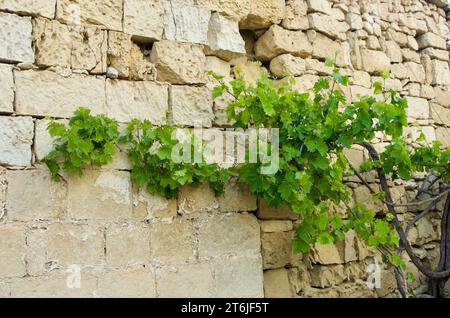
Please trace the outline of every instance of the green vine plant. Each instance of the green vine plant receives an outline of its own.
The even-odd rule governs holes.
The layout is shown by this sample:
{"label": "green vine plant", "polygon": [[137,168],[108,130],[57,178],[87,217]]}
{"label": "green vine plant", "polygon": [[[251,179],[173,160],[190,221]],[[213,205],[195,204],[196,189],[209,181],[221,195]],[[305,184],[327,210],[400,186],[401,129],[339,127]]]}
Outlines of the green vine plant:
{"label": "green vine plant", "polygon": [[[408,146],[402,138],[403,129],[407,124],[407,102],[393,89],[386,90],[384,83],[374,82],[374,96],[362,96],[356,101],[347,101],[342,89],[349,84],[349,77],[342,75],[333,61],[327,60],[326,65],[334,68],[331,78],[323,77],[316,82],[312,93],[300,93],[293,88],[294,81],[277,81],[264,72],[256,84],[250,85],[238,76],[230,81],[211,73],[218,83],[212,92],[214,99],[226,93],[233,98],[226,111],[235,128],[279,128],[279,170],[269,174],[262,173],[262,168],[269,163],[243,163],[225,169],[214,163],[196,162],[192,163],[174,162],[172,154],[179,140],[175,136],[176,127],[155,127],[148,121],[132,120],[124,133],[120,135],[117,122],[102,115],[92,116],[88,109],[80,108],[66,125],[51,121],[47,128],[55,140],[55,147],[44,160],[55,180],[60,180],[61,170],[81,174],[83,168],[91,165],[102,166],[111,162],[118,145],[125,144],[131,167],[131,179],[142,189],[168,197],[176,197],[182,185],[209,182],[219,196],[223,192],[223,187],[232,176],[236,176],[240,183],[247,185],[251,193],[266,200],[271,207],[287,206],[299,215],[293,245],[293,253],[308,253],[315,243],[328,244],[345,239],[345,233],[352,230],[370,247],[378,249],[386,262],[394,268],[400,293],[406,297],[407,279],[413,279],[411,273],[405,273],[404,251],[422,273],[440,287],[450,276],[450,256],[434,271],[427,268],[415,255],[407,239],[409,228],[403,229],[397,215],[397,203],[393,201],[387,179],[410,180],[413,172],[425,172],[435,174],[442,186],[439,195],[427,201],[434,204],[414,222],[424,216],[446,195],[448,200],[450,173],[450,148],[442,150],[439,140],[427,145],[420,137],[416,147]],[[350,190],[344,179],[350,173],[355,174],[370,190],[374,199],[384,203],[385,211],[377,214],[361,202],[352,205]],[[352,167],[343,152],[356,144],[367,149],[371,159],[358,167]],[[389,136],[392,140],[380,156],[370,143],[378,132]],[[364,178],[364,171],[376,170],[383,190],[379,193],[375,193]],[[202,152],[193,135],[188,134],[192,142],[191,152]],[[333,207],[344,206],[346,210],[338,212]],[[450,244],[441,252],[450,254]],[[389,73],[383,73],[384,80],[389,77]],[[443,292],[439,287],[434,294]],[[445,209],[450,210],[448,201]]]}

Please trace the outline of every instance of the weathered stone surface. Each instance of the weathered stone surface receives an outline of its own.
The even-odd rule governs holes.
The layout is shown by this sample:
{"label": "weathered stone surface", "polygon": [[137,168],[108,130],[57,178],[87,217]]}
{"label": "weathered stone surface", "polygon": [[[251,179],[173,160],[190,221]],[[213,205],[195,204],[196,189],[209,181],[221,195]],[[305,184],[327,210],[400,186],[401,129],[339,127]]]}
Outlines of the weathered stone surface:
{"label": "weathered stone surface", "polygon": [[223,13],[224,15],[237,17],[241,19],[245,18],[248,14],[250,12],[251,0],[196,0],[195,3],[200,6],[209,8],[210,10]]}
{"label": "weathered stone surface", "polygon": [[286,8],[285,15],[282,22],[282,26],[287,29],[294,30],[306,30],[309,26],[309,22],[306,15],[308,7],[305,0],[286,0]]}
{"label": "weathered stone surface", "polygon": [[446,43],[445,39],[431,32],[428,32],[419,36],[417,40],[419,48],[422,49],[430,47],[433,47],[439,49],[446,49]]}
{"label": "weathered stone surface", "polygon": [[362,49],[361,54],[363,66],[363,70],[372,73],[380,73],[384,71],[390,71],[390,60],[384,52]]}
{"label": "weathered stone surface", "polygon": [[60,217],[64,211],[66,203],[65,198],[67,189],[63,183],[57,183],[52,180],[49,171],[39,169],[37,170],[7,171],[8,188],[7,205],[8,219],[18,221],[48,220]]}
{"label": "weathered stone surface", "polygon": [[407,114],[410,119],[428,119],[430,116],[430,109],[428,101],[425,99],[407,96],[405,97],[408,103]]}
{"label": "weathered stone surface", "polygon": [[145,1],[139,0],[124,0],[123,5],[123,32],[133,35],[133,38],[142,42],[152,42],[155,40],[159,40],[162,38],[164,27],[164,1],[162,0]]}
{"label": "weathered stone surface", "polygon": [[417,127],[409,127],[405,128],[404,134],[412,140],[414,141],[418,139],[423,134],[426,142],[431,143],[435,140],[436,140],[436,136],[434,127],[430,126],[419,126]]}
{"label": "weathered stone surface", "polygon": [[90,1],[92,0],[58,0],[57,2],[56,15],[57,19],[67,24],[77,25],[84,24],[93,24],[105,27],[112,30],[122,30],[122,0]]}
{"label": "weathered stone surface", "polygon": [[230,254],[249,256],[253,254],[259,254],[260,250],[260,232],[259,225],[256,219],[253,215],[245,214],[233,214],[229,215],[217,215],[198,221],[199,235],[199,257],[204,258]]}
{"label": "weathered stone surface", "polygon": [[246,186],[240,185],[233,181],[231,181],[225,185],[224,190],[224,194],[217,199],[219,206],[219,210],[223,212],[238,212],[257,211],[257,200],[256,196],[252,195]]}
{"label": "weathered stone surface", "polygon": [[15,62],[32,63],[34,60],[34,55],[32,47],[32,26],[30,17],[20,17],[14,14],[0,13],[0,61]]}
{"label": "weathered stone surface", "polygon": [[43,66],[59,66],[69,68],[86,70],[93,73],[105,73],[106,67],[107,33],[99,28],[93,27],[85,27],[77,28],[62,24],[55,20],[39,19],[33,20],[33,35],[36,51],[36,64]]}
{"label": "weathered stone surface", "polygon": [[432,71],[432,80],[431,84],[436,85],[450,85],[450,70],[448,62],[441,61],[437,60],[433,60],[431,61]]}
{"label": "weathered stone surface", "polygon": [[435,103],[431,103],[430,106],[430,110],[431,118],[438,124],[444,125],[450,127],[450,109],[441,106]]}
{"label": "weathered stone surface", "polygon": [[450,147],[450,141],[448,129],[447,127],[437,127],[435,131],[437,141],[438,140],[440,140],[444,149],[448,147]]}
{"label": "weathered stone surface", "polygon": [[293,293],[292,288],[290,284],[288,274],[288,270],[284,268],[276,269],[268,270],[264,271],[264,296],[267,298],[289,298],[293,297]]}
{"label": "weathered stone surface", "polygon": [[407,49],[402,49],[402,53],[403,61],[407,62],[408,61],[410,62],[421,63],[421,58],[420,54],[415,51]]}
{"label": "weathered stone surface", "polygon": [[260,221],[261,231],[265,233],[284,232],[290,231],[293,229],[293,225],[292,221],[278,220],[269,220],[265,221]]}
{"label": "weathered stone surface", "polygon": [[29,14],[34,15],[38,15],[49,18],[54,18],[55,14],[56,0],[36,0],[32,1],[26,0],[0,0],[0,10],[7,10],[13,12]]}
{"label": "weathered stone surface", "polygon": [[164,38],[168,40],[203,44],[207,44],[208,40],[208,25],[211,15],[210,10],[204,7],[180,4],[175,1],[167,1],[164,5],[165,9],[164,28]]}
{"label": "weathered stone surface", "polygon": [[432,58],[435,59],[443,60],[444,61],[448,61],[449,59],[449,52],[445,50],[438,49],[432,48],[428,48],[421,50],[420,53],[428,55]]}
{"label": "weathered stone surface", "polygon": [[183,263],[194,258],[193,252],[194,244],[193,224],[190,220],[182,219],[176,219],[171,223],[154,223],[151,233],[151,257],[156,260],[172,264]]}
{"label": "weathered stone surface", "polygon": [[213,190],[207,183],[204,183],[200,185],[186,185],[182,187],[180,192],[178,202],[180,214],[187,214],[185,215],[207,212],[214,210],[218,208],[218,203]]}
{"label": "weathered stone surface", "polygon": [[258,256],[256,257],[232,257],[218,260],[215,265],[215,274],[217,297],[221,297],[225,298],[229,297],[260,298],[264,296],[263,283],[263,274],[261,262],[261,258]]}
{"label": "weathered stone surface", "polygon": [[98,279],[98,286],[95,292],[95,297],[116,298],[151,298],[156,297],[155,275],[153,269],[147,267],[143,268],[139,268],[131,270],[119,270],[103,274]]}
{"label": "weathered stone surface", "polygon": [[412,62],[406,62],[402,64],[391,64],[391,72],[394,77],[400,79],[408,79],[412,82],[424,83],[426,76],[424,68],[421,64]]}
{"label": "weathered stone surface", "polygon": [[114,224],[107,228],[106,233],[106,260],[109,267],[117,267],[144,264],[148,263],[150,260],[150,229],[147,225],[141,224],[133,224],[130,223],[126,224]]}
{"label": "weathered stone surface", "polygon": [[68,216],[73,219],[82,220],[82,219],[95,220],[117,220],[131,218],[131,183],[129,173],[124,171],[104,171],[86,170],[83,177],[72,176],[68,178]]}
{"label": "weathered stone surface", "polygon": [[399,45],[394,41],[386,41],[385,45],[386,47],[386,54],[389,59],[394,63],[401,63],[403,59],[402,50],[401,50]]}
{"label": "weathered stone surface", "polygon": [[282,78],[288,76],[298,76],[303,74],[305,70],[305,60],[299,57],[296,57],[289,54],[282,54],[271,60],[270,65],[270,70],[275,77]]}
{"label": "weathered stone surface", "polygon": [[114,68],[118,71],[120,77],[129,77],[129,63],[131,59],[131,45],[132,47],[131,35],[125,33],[113,31],[108,31],[108,46],[107,53],[108,65]]}
{"label": "weathered stone surface", "polygon": [[150,62],[150,51],[147,49],[143,49],[138,45],[132,42],[130,53],[129,76],[131,80],[135,80],[139,81],[141,80],[148,81],[152,81],[156,80],[156,68],[153,63]]}
{"label": "weathered stone surface", "polygon": [[258,208],[257,217],[260,219],[266,220],[277,219],[287,219],[294,220],[298,219],[298,215],[294,213],[286,206],[279,208],[271,208],[268,204],[264,199],[259,198],[258,201]]}
{"label": "weathered stone surface", "polygon": [[291,246],[292,238],[292,232],[276,232],[272,233],[261,233],[261,247],[263,262],[263,268],[266,269],[280,268],[285,266],[291,263],[292,255],[292,244]]}
{"label": "weathered stone surface", "polygon": [[210,264],[206,263],[197,263],[193,264],[179,265],[175,268],[163,268],[157,270],[157,295],[160,297],[175,298],[179,297],[202,298],[210,297],[214,296],[214,289],[213,270]]}
{"label": "weathered stone surface", "polygon": [[104,79],[76,74],[73,74],[69,77],[64,77],[50,71],[21,71],[15,73],[16,95],[15,105],[17,114],[43,116],[66,117],[71,117],[76,109],[81,106],[89,107],[93,114],[105,113],[105,106]]}
{"label": "weathered stone surface", "polygon": [[32,157],[31,148],[33,140],[34,126],[32,117],[8,117],[0,116],[0,164],[11,166],[30,166]]}
{"label": "weathered stone surface", "polygon": [[70,273],[63,272],[63,273],[54,274],[49,276],[29,277],[22,279],[14,279],[11,283],[11,297],[18,298],[35,298],[39,297],[48,298],[53,298],[57,297],[64,298],[84,298],[93,297],[93,293],[96,287],[97,282],[96,278],[89,274],[85,273],[81,273],[80,288],[76,288],[76,285],[68,285],[69,277]]}
{"label": "weathered stone surface", "polygon": [[365,156],[364,151],[360,150],[362,149],[353,148],[351,149],[344,149],[344,151],[343,152],[348,161],[352,164],[353,167],[357,168],[367,159]]}
{"label": "weathered stone surface", "polygon": [[193,126],[195,125],[203,127],[210,127],[214,118],[213,110],[212,109],[213,103],[210,90],[206,87],[173,86],[170,90],[172,103],[173,120],[174,124],[179,125]]}
{"label": "weathered stone surface", "polygon": [[313,262],[318,263],[325,265],[334,264],[340,264],[344,263],[345,258],[344,245],[342,241],[338,241],[333,244],[323,244],[315,243],[312,253],[312,258]]}
{"label": "weathered stone surface", "polygon": [[32,275],[48,272],[57,269],[66,271],[70,265],[89,266],[98,266],[104,264],[104,233],[98,228],[94,226],[85,225],[55,223],[47,226],[43,226],[32,230],[27,234],[27,250],[28,272]]}
{"label": "weathered stone surface", "polygon": [[264,1],[256,0],[250,0],[250,12],[244,20],[241,19],[240,28],[245,29],[261,29],[266,28],[274,24],[279,24],[283,18],[285,13],[285,0],[268,0]]}
{"label": "weathered stone surface", "polygon": [[[382,202],[374,200],[372,197],[372,193],[369,190],[365,185],[361,185],[354,189],[353,190],[353,196],[356,203],[364,203],[367,208],[371,209],[377,212],[383,211],[384,207],[384,205]],[[378,185],[373,185],[372,188],[376,193],[381,191]]]}
{"label": "weathered stone surface", "polygon": [[309,12],[318,12],[323,13],[329,15],[331,14],[331,5],[329,1],[327,0],[307,0],[308,13]]}
{"label": "weathered stone surface", "polygon": [[312,50],[312,47],[307,38],[305,33],[298,31],[294,31],[286,30],[276,25],[274,25],[256,41],[255,52],[258,59],[266,61],[284,53],[289,53],[295,56],[305,57],[311,54]]}
{"label": "weathered stone surface", "polygon": [[206,56],[206,58],[205,69],[208,71],[212,71],[219,75],[226,77],[230,76],[231,67],[230,63],[219,58],[215,56]]}
{"label": "weathered stone surface", "polygon": [[370,75],[366,72],[360,71],[354,71],[353,76],[351,76],[350,81],[355,85],[361,86],[364,87],[369,88],[372,86],[371,79]]}
{"label": "weathered stone surface", "polygon": [[311,274],[311,286],[314,287],[325,288],[333,286],[340,284],[344,281],[345,277],[344,270],[344,265],[326,266],[317,265],[312,268]]}
{"label": "weathered stone surface", "polygon": [[346,21],[352,30],[361,30],[363,27],[363,22],[361,17],[359,14],[351,12],[350,12],[346,14]]}
{"label": "weathered stone surface", "polygon": [[208,46],[212,53],[223,59],[228,60],[244,55],[246,53],[244,40],[239,32],[239,28],[238,21],[234,18],[227,17],[223,16],[218,13],[213,13],[209,22],[209,29],[207,35]]}
{"label": "weathered stone surface", "polygon": [[313,47],[312,56],[319,59],[324,60],[328,58],[335,59],[337,65],[342,66],[348,64],[349,59],[348,52],[346,52],[343,46],[338,42],[331,39],[323,34],[317,33],[313,41]]}
{"label": "weathered stone surface", "polygon": [[167,199],[161,196],[153,194],[148,193],[145,189],[139,189],[141,190],[134,189],[133,196],[133,216],[138,219],[142,220],[151,219],[170,220],[177,216],[177,203],[176,199]]}
{"label": "weathered stone surface", "polygon": [[348,31],[349,27],[348,23],[338,21],[331,16],[326,15],[319,13],[313,13],[308,15],[308,19],[309,21],[310,27],[317,31],[321,32],[324,34],[329,36],[334,39],[345,40],[346,36],[345,32]]}
{"label": "weathered stone surface", "polygon": [[250,84],[256,84],[257,80],[260,79],[263,73],[267,72],[267,70],[259,64],[255,62],[251,61],[246,58],[241,58],[233,61],[234,68],[233,69],[233,73],[239,78]]}
{"label": "weathered stone surface", "polygon": [[25,259],[25,227],[18,225],[10,225],[2,224],[0,227],[0,278],[11,277],[20,277],[26,274]]}
{"label": "weathered stone surface", "polygon": [[0,113],[13,113],[14,93],[14,84],[12,67],[4,64],[0,64]]}
{"label": "weathered stone surface", "polygon": [[163,40],[154,44],[151,54],[151,62],[155,64],[157,71],[157,79],[160,81],[165,81],[174,84],[196,84],[205,82],[204,70],[205,68],[205,57],[202,46]]}
{"label": "weathered stone surface", "polygon": [[128,122],[135,118],[143,120],[146,119],[151,121],[155,125],[160,125],[166,123],[166,116],[168,109],[168,90],[167,86],[146,81],[135,82],[131,81],[113,80],[107,80],[106,85],[106,93],[107,115],[121,122]]}

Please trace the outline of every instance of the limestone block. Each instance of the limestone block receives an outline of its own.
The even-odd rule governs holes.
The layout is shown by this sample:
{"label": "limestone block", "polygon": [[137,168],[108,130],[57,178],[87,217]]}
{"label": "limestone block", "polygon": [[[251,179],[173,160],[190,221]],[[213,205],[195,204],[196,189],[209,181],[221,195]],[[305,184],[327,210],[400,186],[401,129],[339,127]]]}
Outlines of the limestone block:
{"label": "limestone block", "polygon": [[355,85],[361,86],[367,88],[371,88],[372,84],[370,75],[366,72],[360,71],[354,71],[353,75],[350,79],[351,82]]}
{"label": "limestone block", "polygon": [[223,16],[218,13],[213,13],[209,22],[209,27],[207,37],[208,46],[213,54],[227,61],[246,54],[245,46],[245,43],[239,31],[238,21],[233,18]]}
{"label": "limestone block", "polygon": [[105,86],[104,79],[77,74],[73,74],[69,77],[64,77],[50,71],[21,71],[15,73],[16,95],[16,112],[23,115],[50,116],[68,118],[73,116],[74,111],[81,106],[88,107],[95,114],[105,113]]}
{"label": "limestone block", "polygon": [[256,41],[255,52],[258,59],[265,61],[271,60],[273,58],[284,53],[289,53],[295,56],[306,57],[312,53],[312,47],[307,38],[305,33],[298,31],[294,31],[286,30],[276,25],[274,25]]}
{"label": "limestone block", "polygon": [[151,62],[155,64],[157,71],[157,77],[158,81],[165,81],[174,84],[196,84],[205,83],[204,68],[205,70],[205,56],[202,47],[198,45],[194,45],[164,40],[154,44],[151,54]]}
{"label": "limestone block", "polygon": [[271,60],[270,65],[270,70],[275,77],[282,78],[288,76],[298,76],[303,74],[306,68],[305,65],[305,60],[299,57],[296,57],[289,54],[283,54],[278,56]]}
{"label": "limestone block", "polygon": [[14,14],[0,13],[0,61],[30,63],[34,62],[34,53],[32,47],[32,26],[30,17],[20,17]]}
{"label": "limestone block", "polygon": [[38,15],[52,19],[55,15],[56,0],[36,0],[32,1],[26,0],[0,0],[0,10],[7,10],[13,12],[35,15]]}
{"label": "limestone block", "polygon": [[64,183],[57,183],[52,180],[50,174],[47,170],[40,169],[36,170],[7,171],[8,189],[7,203],[8,219],[18,221],[29,221],[54,219],[60,217],[65,210],[66,202],[66,187]]}
{"label": "limestone block", "polygon": [[394,41],[386,41],[385,45],[386,47],[386,54],[389,59],[394,63],[401,63],[403,59],[402,50],[401,50],[399,45]]}
{"label": "limestone block", "polygon": [[165,9],[164,34],[164,39],[177,41],[203,44],[207,44],[208,40],[208,23],[212,14],[208,8],[197,6],[180,4],[175,1],[167,1],[164,5]]}
{"label": "limestone block", "polygon": [[40,297],[45,298],[53,298],[57,297],[62,298],[84,298],[93,297],[93,293],[96,287],[97,279],[90,274],[82,272],[80,282],[80,289],[75,283],[70,282],[70,273],[63,272],[47,276],[21,278],[12,280],[11,285],[11,297],[18,298],[36,298]]}
{"label": "limestone block", "polygon": [[242,29],[251,29],[253,30],[266,28],[274,24],[279,24],[283,18],[285,13],[285,0],[267,0],[263,1],[257,0],[250,0],[250,12],[244,20],[241,20],[240,27]]}
{"label": "limestone block", "polygon": [[421,49],[420,53],[428,55],[433,59],[440,59],[438,60],[448,61],[449,59],[449,52],[445,50],[442,50],[434,48],[426,48],[422,50]]}
{"label": "limestone block", "polygon": [[121,122],[128,122],[135,118],[143,120],[148,119],[155,125],[160,125],[165,123],[168,109],[168,90],[167,86],[146,81],[135,82],[131,81],[113,80],[108,79],[106,83],[106,93],[107,115]]}
{"label": "limestone block", "polygon": [[293,225],[292,221],[278,220],[268,220],[266,221],[260,221],[261,231],[265,233],[283,232],[287,232],[292,230],[293,229]]}
{"label": "limestone block", "polygon": [[86,266],[99,266],[104,264],[104,233],[97,226],[72,224],[53,223],[49,225],[33,229],[27,233],[27,249],[28,271],[31,275],[34,275],[59,269],[65,272],[71,265]]}
{"label": "limestone block", "polygon": [[308,12],[318,12],[323,13],[329,15],[331,14],[331,3],[327,0],[307,0]]}
{"label": "limestone block", "polygon": [[294,213],[286,206],[279,208],[273,208],[269,206],[267,202],[263,199],[259,198],[258,201],[258,209],[257,216],[258,218],[263,220],[280,219],[287,219],[294,220],[298,219],[298,215]]}
{"label": "limestone block", "polygon": [[429,143],[432,143],[435,139],[436,141],[436,136],[434,127],[430,126],[420,126],[416,127],[406,127],[404,133],[405,135],[415,141],[416,140],[423,134],[425,137],[425,141]]}
{"label": "limestone block", "polygon": [[338,241],[333,244],[323,244],[315,243],[312,252],[312,259],[314,263],[319,263],[324,265],[335,264],[340,264],[344,263],[345,259],[344,245],[342,241]]}
{"label": "limestone block", "polygon": [[10,117],[0,116],[0,164],[10,166],[30,166],[32,158],[31,146],[33,142],[34,126],[33,119],[30,117]]}
{"label": "limestone block", "polygon": [[280,268],[278,269],[273,269],[264,271],[264,296],[267,298],[289,298],[293,297],[293,292],[292,287],[290,284],[288,274],[288,270],[284,268]]}
{"label": "limestone block", "polygon": [[14,109],[13,110],[14,96],[14,87],[13,74],[12,67],[4,64],[0,64],[0,113],[12,113]]}
{"label": "limestone block", "polygon": [[285,266],[291,264],[292,254],[292,232],[275,232],[273,233],[261,233],[261,246],[263,262],[263,268],[266,269],[280,268]]}
{"label": "limestone block", "polygon": [[147,42],[152,42],[155,40],[160,40],[162,37],[164,29],[164,0],[158,0],[148,1],[140,0],[124,0],[123,5],[123,32],[133,35],[136,41]]}
{"label": "limestone block", "polygon": [[286,8],[285,15],[282,21],[283,28],[293,30],[306,30],[309,26],[309,22],[306,15],[308,7],[305,0],[286,0]]}
{"label": "limestone block", "polygon": [[33,20],[33,35],[36,51],[36,64],[43,66],[58,66],[82,70],[86,70],[93,73],[104,73],[106,70],[107,35],[105,31],[95,27],[84,27],[78,28],[62,24],[55,20],[39,19]]}
{"label": "limestone block", "polygon": [[391,64],[391,70],[392,76],[399,79],[409,79],[411,82],[424,83],[426,78],[424,67],[420,64],[412,62],[406,62],[402,64]]}
{"label": "limestone block", "polygon": [[435,99],[437,103],[445,107],[450,108],[450,89],[445,89],[438,87],[434,87]]}
{"label": "limestone block", "polygon": [[147,49],[143,49],[138,45],[132,42],[130,54],[130,60],[129,73],[131,81],[132,80],[156,81],[156,68],[153,63],[150,62],[150,51]]}
{"label": "limestone block", "polygon": [[380,73],[384,71],[390,71],[390,60],[384,52],[364,49],[361,50],[361,54],[363,66],[363,70],[369,73]]}
{"label": "limestone block", "polygon": [[243,185],[237,184],[234,180],[225,185],[224,190],[224,194],[217,198],[219,206],[219,210],[223,212],[238,212],[257,211],[257,200],[256,196],[252,195],[247,187]]}
{"label": "limestone block", "polygon": [[80,0],[57,0],[56,15],[57,19],[67,24],[77,25],[84,24],[92,24],[101,26],[111,30],[115,30],[122,31],[122,17],[123,13],[122,6],[122,0],[106,0],[102,1]]}
{"label": "limestone block", "polygon": [[141,220],[151,219],[155,219],[168,220],[173,219],[177,214],[177,203],[176,199],[167,199],[161,196],[154,194],[149,194],[146,190],[142,189],[138,190],[134,188],[133,195],[133,216]]}
{"label": "limestone block", "polygon": [[311,28],[324,34],[334,39],[345,40],[346,36],[345,32],[348,32],[349,26],[347,23],[338,21],[331,16],[326,15],[319,13],[313,13],[308,15],[309,24]]}
{"label": "limestone block", "polygon": [[211,127],[214,116],[212,107],[213,105],[212,96],[210,91],[207,87],[177,86],[173,86],[170,90],[172,104],[173,120],[174,124],[179,125],[203,127]]}
{"label": "limestone block", "polygon": [[432,80],[431,84],[436,85],[450,85],[450,70],[448,62],[441,61],[437,60],[433,60],[431,61],[432,71]]}
{"label": "limestone block", "polygon": [[115,68],[118,72],[120,77],[129,77],[129,65],[131,58],[131,48],[132,44],[131,37],[132,36],[125,33],[113,31],[108,31],[108,46],[107,53],[108,65]]}
{"label": "limestone block", "polygon": [[312,44],[313,46],[312,56],[319,59],[324,60],[328,58],[334,59],[337,65],[342,66],[348,64],[349,58],[348,52],[346,52],[343,46],[338,42],[320,33],[317,33]]}
{"label": "limestone block", "polygon": [[131,184],[129,172],[121,171],[102,171],[86,170],[81,178],[77,176],[70,176],[68,179],[68,216],[73,219],[81,220],[85,219],[90,220],[106,220],[110,221],[130,218],[132,214],[131,203]]}
{"label": "limestone block", "polygon": [[198,221],[199,235],[199,258],[211,257],[229,254],[249,256],[253,254],[259,254],[260,250],[260,232],[259,225],[256,219],[253,215],[245,214],[232,214],[228,215],[217,215],[204,219]]}
{"label": "limestone block", "polygon": [[237,17],[240,19],[244,18],[249,14],[250,10],[251,0],[196,0],[195,3],[200,6],[209,8],[212,11],[220,12],[227,16],[232,16]]}
{"label": "limestone block", "polygon": [[356,168],[360,168],[358,167],[366,160],[364,152],[360,149],[357,149],[354,148],[350,149],[345,149],[344,148],[343,153],[351,165]]}
{"label": "limestone block", "polygon": [[[365,185],[361,185],[354,189],[353,190],[353,196],[356,203],[361,203],[365,205],[368,209],[371,209],[377,212],[383,211],[385,208],[383,203],[379,201],[375,201],[372,197],[372,193],[369,190]],[[380,188],[376,185],[377,186],[372,186],[372,188],[375,192],[376,193],[381,191]]]}
{"label": "limestone block", "polygon": [[151,257],[156,260],[172,264],[183,263],[189,260],[192,260],[194,256],[193,251],[194,245],[194,240],[193,225],[191,221],[185,219],[177,218],[171,223],[155,223],[152,228],[151,235]]}
{"label": "limestone block", "polygon": [[264,296],[263,283],[263,275],[262,264],[260,256],[255,257],[232,257],[218,260],[215,265],[215,279],[216,283],[217,297],[224,298],[261,298]]}
{"label": "limestone block", "polygon": [[450,141],[448,129],[447,127],[437,127],[435,131],[436,137],[437,140],[441,141],[442,145],[441,147],[445,149],[445,148],[450,147]]}
{"label": "limestone block", "polygon": [[409,119],[428,119],[430,116],[430,109],[428,101],[425,99],[407,96],[405,97],[408,103],[407,114]]}
{"label": "limestone block", "polygon": [[415,51],[408,49],[402,49],[402,55],[403,61],[407,62],[406,61],[418,63],[420,64],[421,62],[421,58],[420,54]]}
{"label": "limestone block", "polygon": [[311,286],[313,287],[326,288],[337,285],[341,284],[344,280],[346,278],[344,272],[344,265],[326,266],[317,265],[310,271],[311,275]]}
{"label": "limestone block", "polygon": [[450,127],[450,109],[441,106],[435,103],[431,103],[430,106],[430,110],[431,118],[438,124],[444,125]]}
{"label": "limestone block", "polygon": [[359,14],[351,12],[348,12],[346,16],[346,21],[349,25],[352,31],[353,30],[361,30],[363,27],[363,23],[362,18]]}
{"label": "limestone block", "polygon": [[[227,77],[229,76],[231,71],[231,67],[230,63],[215,56],[206,56],[206,58],[205,69],[208,71],[212,71],[217,74],[222,76]],[[213,83],[217,84],[216,82]]]}
{"label": "limestone block", "polygon": [[109,272],[101,275],[98,279],[98,286],[95,292],[95,297],[114,298],[152,298],[156,297],[155,275],[153,269],[147,267],[143,268],[120,270]]}
{"label": "limestone block", "polygon": [[417,41],[419,46],[419,49],[422,49],[430,47],[446,50],[446,48],[447,48],[445,39],[431,32],[427,32],[418,37]]}
{"label": "limestone block", "polygon": [[26,274],[25,253],[26,253],[25,246],[25,227],[20,225],[1,224],[0,227],[0,278],[16,277],[20,277]]}
{"label": "limestone block", "polygon": [[125,224],[114,224],[107,228],[106,233],[106,259],[108,266],[112,267],[131,266],[129,265],[145,264],[150,261],[150,228],[144,224],[136,224],[129,223]]}
{"label": "limestone block", "polygon": [[214,289],[213,269],[209,263],[196,263],[194,264],[179,265],[175,268],[164,268],[158,269],[156,274],[157,280],[157,293],[159,297],[174,298],[205,298],[215,296]]}

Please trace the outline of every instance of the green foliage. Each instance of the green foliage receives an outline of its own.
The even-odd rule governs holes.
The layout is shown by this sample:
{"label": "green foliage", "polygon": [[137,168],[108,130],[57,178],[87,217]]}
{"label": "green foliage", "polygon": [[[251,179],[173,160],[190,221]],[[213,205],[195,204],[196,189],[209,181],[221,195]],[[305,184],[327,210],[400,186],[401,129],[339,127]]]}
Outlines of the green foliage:
{"label": "green foliage", "polygon": [[48,126],[48,131],[55,141],[54,149],[42,160],[48,167],[54,179],[59,181],[60,177],[59,173],[61,169],[67,172],[75,172],[82,176],[82,168],[90,165],[101,166],[110,163],[116,151],[116,141],[119,136],[118,125],[116,121],[110,119],[103,115],[92,116],[89,109],[83,108],[79,108],[69,122],[67,126],[52,120]]}

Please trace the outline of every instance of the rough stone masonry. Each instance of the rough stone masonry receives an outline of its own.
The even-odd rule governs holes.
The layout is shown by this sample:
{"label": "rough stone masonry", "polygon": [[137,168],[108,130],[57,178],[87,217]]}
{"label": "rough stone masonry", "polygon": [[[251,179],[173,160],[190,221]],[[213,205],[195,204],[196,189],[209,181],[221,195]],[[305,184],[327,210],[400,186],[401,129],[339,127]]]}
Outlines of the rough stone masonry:
{"label": "rough stone masonry", "polygon": [[[189,127],[199,118],[208,129],[228,126],[224,112],[227,100],[212,101],[211,94],[213,84],[204,71],[212,70],[228,78],[232,76],[231,66],[239,66],[246,80],[254,82],[263,67],[280,79],[294,75],[298,90],[310,90],[318,76],[329,76],[332,70],[324,65],[326,57],[334,57],[344,73],[351,76],[351,84],[345,93],[349,99],[368,93],[382,70],[391,70],[392,78],[386,83],[408,99],[410,125],[404,136],[409,140],[423,132],[429,142],[439,138],[445,147],[450,146],[449,4],[444,0],[105,0],[0,0],[0,297],[344,297],[395,297],[395,281],[391,270],[382,270],[380,288],[373,290],[366,285],[367,267],[380,259],[351,233],[334,245],[318,245],[310,255],[292,255],[290,244],[296,217],[286,209],[276,210],[231,183],[222,197],[216,198],[208,185],[184,188],[176,200],[169,200],[136,190],[130,182],[130,170],[124,153],[118,154],[113,163],[101,170],[89,170],[83,179],[69,175],[67,182],[55,184],[40,161],[51,148],[51,140],[46,131],[47,115],[64,121],[80,106],[90,107],[95,114],[106,114],[124,124],[132,118],[150,119],[156,125],[172,123]],[[410,238],[419,257],[434,265],[438,253],[439,213],[437,209],[410,231]],[[416,182],[392,182],[395,196],[407,202],[413,197],[424,176],[416,175]],[[355,201],[367,201],[371,194],[355,178],[348,179]],[[356,147],[346,154],[356,165],[368,156]],[[390,140],[378,134],[373,142],[380,152]],[[401,217],[407,222],[418,211],[404,208]],[[418,278],[415,284],[416,293],[424,289],[424,279],[415,272]],[[260,67],[250,61],[262,61]],[[376,178],[370,180],[376,188]]]}

